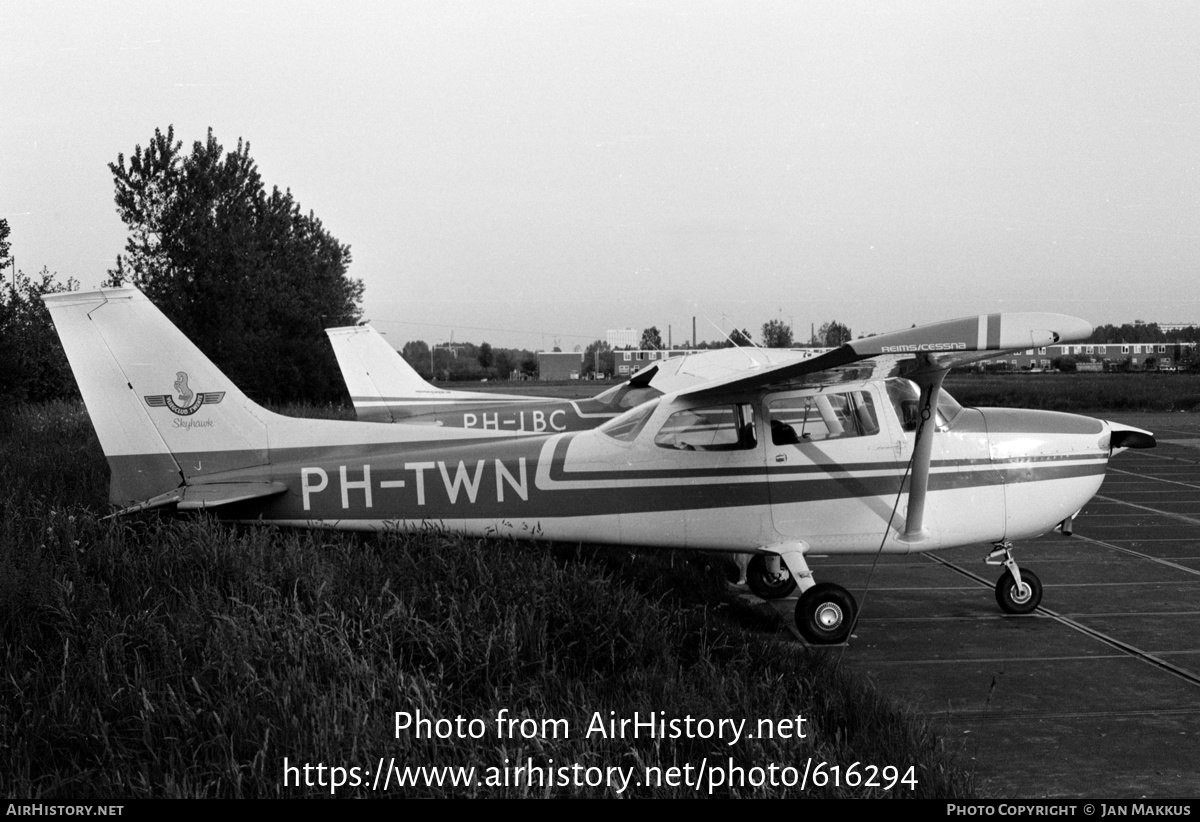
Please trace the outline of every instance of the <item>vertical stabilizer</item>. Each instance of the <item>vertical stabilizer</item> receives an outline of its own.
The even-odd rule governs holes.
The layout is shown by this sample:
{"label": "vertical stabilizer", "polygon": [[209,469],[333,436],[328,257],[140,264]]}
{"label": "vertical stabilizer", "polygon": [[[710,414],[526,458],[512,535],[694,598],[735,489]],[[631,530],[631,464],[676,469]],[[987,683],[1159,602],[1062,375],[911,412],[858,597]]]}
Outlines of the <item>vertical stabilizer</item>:
{"label": "vertical stabilizer", "polygon": [[44,296],[112,472],[109,500],[122,506],[137,503],[171,490],[198,476],[268,463],[267,419],[272,415],[253,403],[135,287]]}
{"label": "vertical stabilizer", "polygon": [[390,422],[395,421],[385,398],[417,397],[426,394],[435,394],[437,390],[422,379],[384,339],[380,333],[369,325],[326,329],[329,338],[359,420]]}
{"label": "vertical stabilizer", "polygon": [[415,369],[371,325],[326,329],[356,411],[359,421],[402,422],[412,417],[453,406],[538,401],[538,397],[442,389],[422,379]]}

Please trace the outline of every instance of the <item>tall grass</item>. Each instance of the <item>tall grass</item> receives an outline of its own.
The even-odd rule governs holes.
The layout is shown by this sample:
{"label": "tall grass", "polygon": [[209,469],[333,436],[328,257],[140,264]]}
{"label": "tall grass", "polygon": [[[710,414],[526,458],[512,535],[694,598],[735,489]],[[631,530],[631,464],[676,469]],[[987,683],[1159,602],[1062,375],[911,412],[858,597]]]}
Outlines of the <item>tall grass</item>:
{"label": "tall grass", "polygon": [[[71,405],[24,409],[0,428],[0,793],[9,798],[280,797],[329,794],[329,788],[284,786],[283,762],[365,767],[393,757],[398,765],[496,766],[526,762],[631,767],[734,762],[743,767],[798,766],[813,762],[914,765],[918,789],[808,787],[805,796],[969,796],[973,783],[922,720],[832,664],[833,655],[743,627],[745,619],[726,601],[723,564],[684,554],[643,556],[621,551],[468,539],[440,531],[370,536],[233,526],[208,517],[104,519],[107,472],[85,415]],[[807,719],[808,739],[703,740],[607,739],[582,735],[596,712],[605,717],[659,711],[670,717]],[[394,713],[418,711],[427,717],[485,719],[489,731],[480,739],[420,739],[394,730]],[[610,787],[440,787],[424,784],[392,793],[403,796],[612,795]],[[567,719],[570,738],[500,739],[492,721],[503,708],[516,718]],[[801,795],[798,789],[744,786],[718,788],[717,795]],[[691,796],[694,789],[632,787],[626,795]],[[369,789],[344,787],[338,795],[370,795]]]}

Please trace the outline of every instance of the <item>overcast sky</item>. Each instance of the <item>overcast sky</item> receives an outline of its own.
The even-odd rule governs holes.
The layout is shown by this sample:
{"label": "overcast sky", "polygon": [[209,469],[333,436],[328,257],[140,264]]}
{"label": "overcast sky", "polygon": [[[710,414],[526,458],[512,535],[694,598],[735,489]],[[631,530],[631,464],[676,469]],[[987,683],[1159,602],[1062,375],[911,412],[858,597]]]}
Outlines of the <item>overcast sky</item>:
{"label": "overcast sky", "polygon": [[779,317],[806,336],[809,326],[836,318],[860,334],[996,310],[1059,311],[1100,323],[1200,321],[1200,9],[1196,2],[632,2],[355,2],[151,3],[0,0],[0,216],[9,220],[18,267],[31,274],[45,267],[95,288],[124,246],[126,231],[115,212],[110,164],[171,124],[186,146],[212,130],[227,149],[246,139],[266,184],[286,188],[353,252],[352,274],[366,283],[364,314],[398,347],[408,339],[490,341],[495,345],[573,349],[615,328],[657,326],[677,344],[690,338],[693,315],[703,340]]}

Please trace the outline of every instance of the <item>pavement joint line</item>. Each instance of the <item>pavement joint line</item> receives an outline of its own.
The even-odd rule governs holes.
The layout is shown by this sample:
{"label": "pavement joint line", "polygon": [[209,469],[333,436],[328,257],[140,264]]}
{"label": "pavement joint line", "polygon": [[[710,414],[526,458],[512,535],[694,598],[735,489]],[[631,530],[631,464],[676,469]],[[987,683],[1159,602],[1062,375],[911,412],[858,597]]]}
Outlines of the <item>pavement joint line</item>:
{"label": "pavement joint line", "polygon": [[[1127,502],[1098,494],[1093,498],[1109,502],[1120,504],[1152,513],[1180,520],[1195,525],[1200,525],[1200,519],[1193,517],[1153,508],[1135,503]],[[1191,486],[1196,488],[1200,491],[1200,486]]]}
{"label": "pavement joint line", "polygon": [[[1136,659],[1140,659],[1193,685],[1200,687],[1200,676],[1154,655],[1067,617],[1043,606],[1038,606],[1037,612],[1048,616],[1065,626],[1119,650]],[[995,586],[982,577],[943,558],[931,553],[924,554],[932,561],[948,567],[969,578],[974,579],[982,585],[994,589]]]}
{"label": "pavement joint line", "polygon": [[1116,551],[1164,565],[1190,574],[1200,576],[1200,570],[1184,565],[1127,548],[1080,534],[1076,534],[1076,538]]}
{"label": "pavement joint line", "polygon": [[[1000,617],[978,614],[980,615],[914,616],[875,616],[858,620],[862,622],[892,622],[989,621]],[[1141,611],[1139,612],[1072,612],[1062,615],[1067,618],[1112,618],[1138,616],[1169,616],[1173,617],[1192,616],[1200,616],[1200,611]],[[1200,652],[1199,648],[1190,652]],[[1036,618],[1047,618],[1039,616]]]}
{"label": "pavement joint line", "polygon": [[1164,454],[1143,454],[1144,457],[1150,459],[1181,462],[1195,465],[1200,461],[1195,458],[1184,457]]}
{"label": "pavement joint line", "polygon": [[[943,664],[972,664],[1040,663],[1047,662],[1078,661],[1093,661],[1130,660],[1129,655],[1120,653],[1108,654],[1055,656],[1033,657],[982,657],[978,658],[966,657],[890,660],[880,660],[877,664],[881,666],[893,665],[924,664],[938,665]],[[1200,705],[1195,709],[1200,711]]]}
{"label": "pavement joint line", "polygon": [[[1046,587],[1059,588],[1089,588],[1093,587],[1140,586],[1184,585],[1189,584],[1179,580],[1140,580],[1136,581],[1106,582],[1076,582],[1054,583]],[[1186,569],[1193,573],[1200,573],[1191,569]],[[1151,556],[1145,559],[1153,559]]]}
{"label": "pavement joint line", "polygon": [[[1136,581],[1106,582],[1070,582],[1054,583],[1043,587],[1056,588],[1081,588],[1094,587],[1187,585],[1192,584],[1179,580],[1138,580]],[[974,590],[974,586],[949,586],[927,587],[912,586],[910,587],[872,588],[877,591],[900,592],[904,591],[921,592],[943,592],[966,591]],[[848,588],[853,594],[861,593],[860,589]],[[1190,573],[1200,575],[1200,571],[1188,569]],[[1130,552],[1137,556],[1137,552]]]}
{"label": "pavement joint line", "polygon": [[[1108,470],[1113,473],[1117,473],[1124,474],[1136,477],[1140,479],[1150,479],[1157,482],[1179,485],[1187,488],[1200,490],[1200,485],[1173,480],[1160,477],[1148,477],[1144,474],[1140,474],[1110,467]],[[1094,498],[1111,499],[1099,495]]]}
{"label": "pavement joint line", "polygon": [[1086,712],[1025,711],[1003,710],[990,711],[975,709],[957,711],[950,709],[921,709],[925,715],[936,718],[953,717],[963,719],[991,720],[1034,719],[1040,718],[1049,719],[1068,719],[1073,718],[1086,719],[1100,717],[1118,718],[1129,717],[1189,716],[1200,714],[1200,708],[1182,709],[1118,710]]}

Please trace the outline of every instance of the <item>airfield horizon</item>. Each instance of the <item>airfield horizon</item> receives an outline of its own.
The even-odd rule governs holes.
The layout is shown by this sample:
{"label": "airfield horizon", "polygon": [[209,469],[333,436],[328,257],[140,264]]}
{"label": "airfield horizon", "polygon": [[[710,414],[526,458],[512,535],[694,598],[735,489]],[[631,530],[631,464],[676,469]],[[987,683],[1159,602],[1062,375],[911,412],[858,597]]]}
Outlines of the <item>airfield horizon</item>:
{"label": "airfield horizon", "polygon": [[[1200,373],[1132,372],[1125,373],[991,372],[976,373],[960,369],[951,371],[943,386],[963,405],[978,407],[1011,407],[1061,411],[1084,414],[1114,411],[1152,412],[1200,412]],[[490,380],[484,381],[438,382],[438,387],[487,392],[510,393],[519,388],[520,393],[537,396],[579,399],[590,397],[619,382],[615,380],[521,381]]]}

